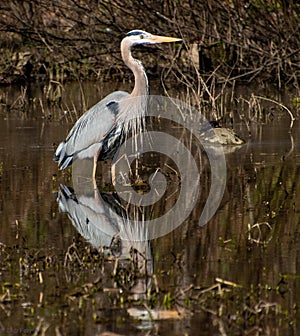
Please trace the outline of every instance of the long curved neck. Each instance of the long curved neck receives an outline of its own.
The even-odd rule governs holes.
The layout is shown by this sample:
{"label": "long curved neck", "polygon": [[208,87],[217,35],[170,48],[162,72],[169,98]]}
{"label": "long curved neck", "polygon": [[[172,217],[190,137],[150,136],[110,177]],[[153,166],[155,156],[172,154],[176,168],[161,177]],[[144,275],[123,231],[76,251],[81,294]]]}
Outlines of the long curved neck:
{"label": "long curved neck", "polygon": [[131,47],[127,45],[126,41],[123,40],[121,44],[121,52],[124,63],[131,69],[134,75],[135,80],[135,84],[132,93],[131,91],[131,96],[142,96],[147,95],[149,94],[148,83],[147,75],[146,74],[144,68],[142,64],[139,60],[134,59],[131,54],[130,48]]}

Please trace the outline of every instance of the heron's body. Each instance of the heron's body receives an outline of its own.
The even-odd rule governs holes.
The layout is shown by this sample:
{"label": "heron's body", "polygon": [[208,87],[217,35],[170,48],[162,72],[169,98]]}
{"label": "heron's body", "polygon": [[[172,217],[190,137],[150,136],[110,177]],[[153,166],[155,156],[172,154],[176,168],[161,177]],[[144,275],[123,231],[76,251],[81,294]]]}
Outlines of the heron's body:
{"label": "heron's body", "polygon": [[180,41],[180,39],[152,35],[143,31],[135,30],[127,34],[121,43],[121,52],[124,63],[132,70],[135,78],[135,83],[134,88],[131,94],[121,91],[117,91],[110,94],[87,111],[81,117],[75,124],[69,133],[65,141],[60,144],[56,151],[54,159],[59,165],[60,169],[65,169],[76,159],[94,158],[94,166],[93,177],[95,177],[96,165],[98,159],[112,158],[116,152],[129,131],[137,132],[140,131],[144,124],[144,118],[147,105],[148,93],[148,82],[147,77],[141,62],[133,58],[131,54],[131,48],[136,45],[153,44],[159,43]]}
{"label": "heron's body", "polygon": [[[105,139],[109,133],[118,132],[116,122],[117,110],[115,114],[112,108],[110,108],[110,104],[117,104],[123,98],[129,95],[127,92],[118,91],[110,94],[91,108],[79,118],[69,133],[65,141],[61,143],[57,149],[55,157],[60,166],[60,169],[66,169],[76,158],[80,159],[93,158],[95,153],[97,152],[101,153],[102,148],[105,143]],[[104,152],[101,154],[104,156]]]}

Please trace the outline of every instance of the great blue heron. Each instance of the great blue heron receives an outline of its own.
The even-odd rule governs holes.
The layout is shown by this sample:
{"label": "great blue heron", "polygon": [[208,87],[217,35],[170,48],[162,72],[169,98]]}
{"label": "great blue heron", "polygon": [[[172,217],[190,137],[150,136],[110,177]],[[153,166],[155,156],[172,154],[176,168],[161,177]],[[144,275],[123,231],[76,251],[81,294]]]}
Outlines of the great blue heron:
{"label": "great blue heron", "polygon": [[60,144],[56,151],[54,159],[59,165],[60,169],[64,169],[73,163],[74,159],[94,158],[93,175],[93,179],[95,179],[97,161],[113,157],[127,133],[131,130],[139,130],[143,123],[147,101],[148,94],[148,79],[142,64],[139,60],[133,58],[131,54],[131,48],[138,45],[156,44],[160,43],[181,41],[181,39],[169,37],[153,35],[147,32],[139,30],[132,30],[125,36],[121,42],[121,52],[124,63],[132,70],[135,80],[134,88],[131,94],[121,91],[117,91],[110,94],[83,114],[70,131],[65,141]]}

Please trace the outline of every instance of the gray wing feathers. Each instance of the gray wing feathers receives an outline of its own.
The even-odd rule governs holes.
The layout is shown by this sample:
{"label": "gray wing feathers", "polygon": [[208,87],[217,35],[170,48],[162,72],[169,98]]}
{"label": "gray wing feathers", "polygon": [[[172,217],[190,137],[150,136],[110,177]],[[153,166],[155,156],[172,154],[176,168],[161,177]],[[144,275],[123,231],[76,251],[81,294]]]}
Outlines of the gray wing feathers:
{"label": "gray wing feathers", "polygon": [[123,98],[129,94],[122,91],[117,91],[110,94],[91,108],[80,117],[69,133],[65,141],[60,144],[57,149],[55,155],[55,161],[59,163],[61,169],[65,168],[72,163],[73,156],[88,149],[91,146],[101,142],[105,135],[113,128],[115,121],[117,112],[111,103],[118,102]]}

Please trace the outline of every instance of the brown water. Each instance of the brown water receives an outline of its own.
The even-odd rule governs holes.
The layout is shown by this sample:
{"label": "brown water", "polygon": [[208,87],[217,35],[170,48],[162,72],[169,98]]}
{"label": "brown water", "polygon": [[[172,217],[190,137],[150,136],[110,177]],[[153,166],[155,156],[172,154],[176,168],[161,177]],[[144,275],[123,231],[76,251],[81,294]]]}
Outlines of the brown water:
{"label": "brown water", "polygon": [[[227,178],[225,193],[218,211],[204,227],[198,227],[199,208],[195,209],[181,226],[167,235],[146,243],[134,246],[142,252],[149,263],[140,270],[138,279],[130,280],[131,273],[136,266],[130,257],[130,246],[122,245],[121,255],[100,253],[76,229],[66,214],[60,212],[55,196],[61,184],[72,186],[70,171],[60,172],[52,159],[57,145],[65,136],[76,116],[64,113],[66,106],[53,108],[43,105],[43,109],[28,109],[27,113],[2,111],[0,123],[0,224],[0,335],[37,333],[49,335],[99,335],[107,331],[123,335],[276,335],[298,335],[300,316],[300,237],[299,233],[300,211],[300,149],[299,120],[294,124],[293,133],[289,133],[289,118],[283,113],[266,125],[251,125],[252,137],[245,145],[226,154]],[[185,317],[138,321],[132,317],[129,308],[146,306],[169,312],[180,308]],[[77,198],[84,204],[96,204],[97,208],[103,206],[103,194],[95,195],[88,181],[84,195],[89,199]],[[108,246],[109,239],[98,235],[89,241]],[[102,178],[98,174],[98,187],[101,192],[107,191]],[[97,100],[97,93],[85,97],[89,106]],[[243,124],[237,124],[236,128],[245,138],[248,134]],[[109,164],[104,164],[100,170],[108,175]],[[208,296],[202,292],[216,284],[216,289],[207,290]],[[162,211],[162,206],[158,206],[154,211]],[[73,103],[82,107],[82,101]],[[168,296],[174,299],[168,305]]]}

